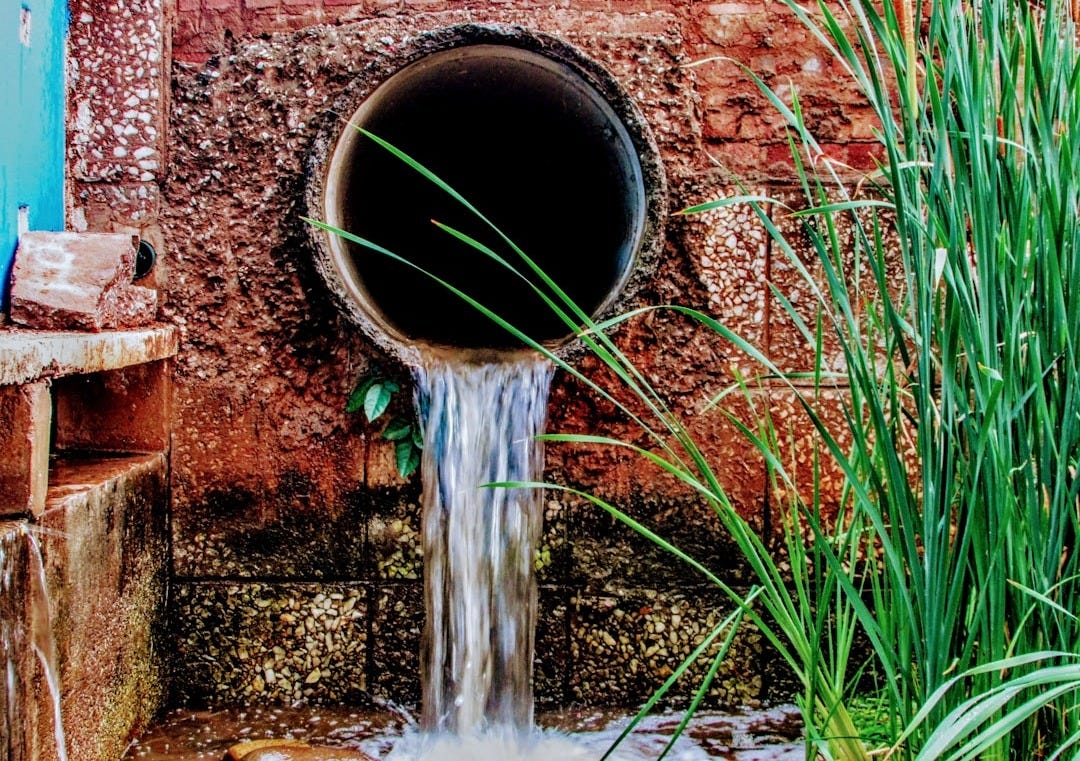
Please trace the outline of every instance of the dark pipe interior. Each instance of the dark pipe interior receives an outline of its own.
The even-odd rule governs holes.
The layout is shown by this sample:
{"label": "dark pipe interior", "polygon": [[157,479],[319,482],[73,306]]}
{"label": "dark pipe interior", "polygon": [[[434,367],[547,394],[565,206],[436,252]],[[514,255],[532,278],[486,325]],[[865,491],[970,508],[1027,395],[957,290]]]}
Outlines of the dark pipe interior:
{"label": "dark pipe interior", "polygon": [[[474,45],[435,53],[390,77],[360,108],[353,121],[404,150],[452,185],[513,240],[589,313],[597,309],[621,286],[638,243],[645,213],[640,165],[627,132],[606,102],[573,69],[536,54],[508,46]],[[339,184],[339,215],[346,229],[389,249],[452,283],[539,341],[563,339],[571,332],[524,283],[431,224],[434,218],[483,241],[510,259],[514,255],[493,233],[456,202],[370,140],[350,131],[345,139],[353,141],[329,179]],[[503,348],[518,344],[506,332],[447,290],[400,263],[350,244],[351,268],[382,320],[410,339],[466,348]]]}

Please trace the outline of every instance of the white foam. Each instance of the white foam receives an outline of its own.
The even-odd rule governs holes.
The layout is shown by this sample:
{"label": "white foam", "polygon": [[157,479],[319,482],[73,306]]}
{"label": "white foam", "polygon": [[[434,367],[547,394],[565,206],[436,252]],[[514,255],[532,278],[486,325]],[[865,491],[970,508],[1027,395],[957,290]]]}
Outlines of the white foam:
{"label": "white foam", "polygon": [[[528,734],[497,730],[486,733],[461,736],[406,731],[384,757],[388,761],[600,761],[618,736],[616,728],[602,731],[566,734],[552,730],[537,730]],[[608,757],[608,761],[654,761],[669,741],[668,736],[657,733],[647,732],[631,734]],[[665,758],[673,761],[708,761],[710,755],[690,739],[682,736]]]}

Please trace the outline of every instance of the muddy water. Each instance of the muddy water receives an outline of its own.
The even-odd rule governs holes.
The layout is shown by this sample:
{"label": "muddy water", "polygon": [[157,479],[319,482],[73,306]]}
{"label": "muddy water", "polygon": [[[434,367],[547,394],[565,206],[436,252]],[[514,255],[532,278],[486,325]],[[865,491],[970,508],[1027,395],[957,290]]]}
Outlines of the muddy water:
{"label": "muddy water", "polygon": [[[626,724],[627,715],[585,708],[538,714],[537,727],[525,747],[514,743],[512,751],[491,737],[481,741],[420,733],[410,715],[403,711],[297,708],[252,708],[213,711],[176,710],[168,714],[159,724],[128,749],[123,761],[220,761],[228,747],[243,740],[290,737],[316,745],[354,748],[386,761],[410,758],[481,761],[507,761],[511,758],[541,761],[598,761]],[[693,718],[685,734],[667,758],[677,761],[706,761],[714,758],[735,761],[801,761],[805,755],[798,712],[790,705],[770,709],[735,713],[702,712]],[[682,715],[664,714],[647,718],[623,744],[613,759],[656,759],[670,739]]]}

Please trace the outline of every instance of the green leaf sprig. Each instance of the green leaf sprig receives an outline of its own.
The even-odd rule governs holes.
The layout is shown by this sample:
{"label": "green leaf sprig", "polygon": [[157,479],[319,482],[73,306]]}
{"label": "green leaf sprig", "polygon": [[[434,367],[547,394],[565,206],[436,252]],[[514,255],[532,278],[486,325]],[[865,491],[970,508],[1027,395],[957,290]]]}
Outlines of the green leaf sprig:
{"label": "green leaf sprig", "polygon": [[[381,432],[382,438],[395,442],[395,459],[398,472],[404,478],[408,478],[419,466],[423,442],[422,430],[414,417],[406,415],[395,415],[388,420]],[[375,422],[387,412],[395,395],[401,391],[401,385],[395,380],[379,373],[375,373],[360,380],[350,395],[346,405],[346,412],[354,413],[362,410],[368,422]]]}

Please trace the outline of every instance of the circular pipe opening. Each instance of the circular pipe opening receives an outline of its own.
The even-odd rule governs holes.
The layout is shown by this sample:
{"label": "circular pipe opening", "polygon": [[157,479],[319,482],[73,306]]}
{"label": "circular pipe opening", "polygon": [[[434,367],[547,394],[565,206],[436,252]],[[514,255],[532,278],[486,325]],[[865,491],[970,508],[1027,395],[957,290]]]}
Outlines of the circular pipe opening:
{"label": "circular pipe opening", "polygon": [[157,256],[155,248],[146,240],[140,240],[136,252],[134,267],[133,281],[137,281],[149,275],[155,265]]}
{"label": "circular pipe opening", "polygon": [[[593,84],[597,76],[561,59],[513,45],[484,42],[453,46],[423,56],[390,75],[361,100],[348,121],[394,144],[445,180],[494,223],[587,312],[596,316],[610,306],[626,285],[645,240],[654,230],[656,193],[645,186],[659,171],[643,171],[640,153],[652,141],[632,133],[608,99]],[[433,218],[489,245],[535,283],[540,282],[487,225],[440,189],[354,128],[342,129],[327,157],[319,212],[326,221],[386,248],[466,292],[531,337],[556,346],[573,333],[520,278],[432,224]],[[506,331],[438,283],[406,265],[330,234],[322,242],[323,267],[351,314],[397,348],[424,344],[463,349],[508,349],[521,346]]]}

